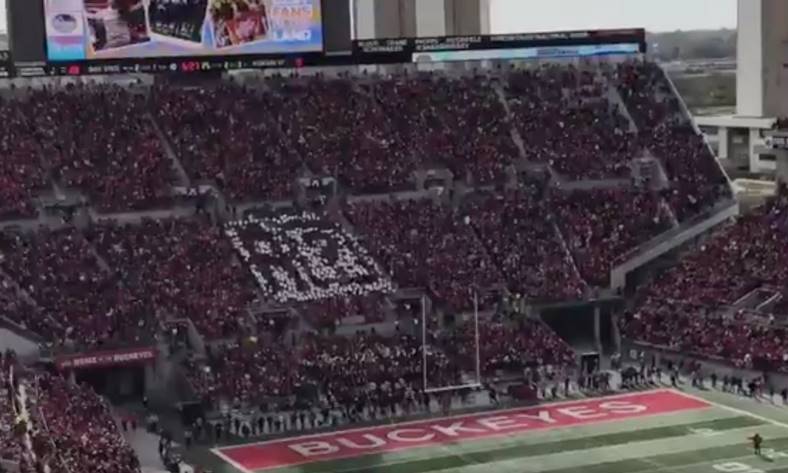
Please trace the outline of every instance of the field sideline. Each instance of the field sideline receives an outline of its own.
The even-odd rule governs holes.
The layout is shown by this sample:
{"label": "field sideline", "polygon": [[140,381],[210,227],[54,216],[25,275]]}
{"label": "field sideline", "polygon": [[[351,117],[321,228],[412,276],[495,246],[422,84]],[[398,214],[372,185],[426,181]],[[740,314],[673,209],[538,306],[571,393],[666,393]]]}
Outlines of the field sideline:
{"label": "field sideline", "polygon": [[[211,449],[212,460],[208,466],[218,473],[420,473],[440,472],[463,473],[517,472],[586,473],[679,473],[724,472],[737,473],[788,472],[788,409],[714,392],[705,393],[659,389],[591,399],[546,404],[528,408],[512,409],[363,428]],[[763,457],[755,457],[748,440],[756,431],[766,439]]]}

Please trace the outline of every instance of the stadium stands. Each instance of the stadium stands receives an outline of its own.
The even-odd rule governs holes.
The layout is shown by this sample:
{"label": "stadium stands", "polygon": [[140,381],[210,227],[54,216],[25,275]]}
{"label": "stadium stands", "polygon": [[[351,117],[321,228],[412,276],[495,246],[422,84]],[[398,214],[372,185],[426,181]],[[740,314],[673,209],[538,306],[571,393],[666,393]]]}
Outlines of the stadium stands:
{"label": "stadium stands", "polygon": [[[54,350],[90,350],[127,345],[156,345],[165,326],[187,333],[193,327],[206,346],[184,362],[187,383],[207,406],[267,406],[310,390],[339,405],[353,405],[361,398],[380,406],[398,404],[425,386],[419,299],[426,294],[430,315],[426,325],[427,377],[436,386],[460,385],[475,370],[476,330],[466,315],[473,311],[477,294],[482,313],[478,335],[481,373],[485,378],[547,366],[561,369],[575,365],[575,352],[545,324],[529,317],[502,322],[498,294],[533,305],[583,302],[610,286],[610,270],[647,242],[702,215],[729,196],[725,176],[704,141],[691,126],[660,68],[647,64],[548,66],[467,74],[415,73],[386,76],[272,78],[253,85],[226,84],[183,89],[168,85],[149,90],[83,86],[30,92],[28,97],[1,102],[0,111],[9,117],[0,127],[0,219],[34,219],[45,195],[81,193],[91,210],[75,222],[50,228],[45,217],[0,233],[0,316],[43,337]],[[645,290],[646,301],[621,324],[627,338],[724,359],[743,366],[764,362],[783,368],[782,331],[729,317],[718,311],[765,284],[788,295],[783,247],[778,244],[786,205],[782,196],[760,214],[739,220]],[[137,472],[136,459],[118,432],[107,405],[92,392],[51,374],[35,373],[24,380],[36,391],[30,398],[37,434],[58,453],[44,456],[52,472]],[[271,211],[270,201],[292,201],[298,194],[299,178],[336,177],[339,191],[318,205],[301,201]],[[217,191],[210,205],[197,205],[196,216],[172,195],[184,186],[204,184]],[[644,157],[657,161],[668,182],[654,189],[633,179],[633,160]],[[0,431],[0,449],[15,462],[24,457],[24,446]],[[416,177],[427,170],[442,170],[454,177],[436,187]],[[238,220],[232,208],[245,205],[267,209]],[[0,399],[0,425],[16,425],[10,416],[6,398]],[[375,330],[389,321],[392,327],[384,336]],[[165,210],[131,218],[128,212]]]}
{"label": "stadium stands", "polygon": [[788,256],[784,243],[788,199],[785,188],[781,187],[776,198],[753,214],[740,217],[736,222],[721,230],[683,257],[676,266],[668,270],[652,284],[643,289],[644,302],[624,322],[624,330],[629,338],[723,360],[742,366],[785,370],[787,358],[783,349],[786,334],[782,328],[770,325],[765,317],[755,322],[730,315],[731,308],[736,309],[743,297],[761,288],[777,293],[781,299],[770,309],[781,315],[788,284]]}
{"label": "stadium stands", "polygon": [[18,104],[30,128],[29,135],[41,145],[40,155],[47,163],[53,178],[65,186],[82,190],[96,208],[102,211],[135,210],[166,206],[172,203],[170,186],[175,182],[174,172],[148,117],[145,94],[115,86],[93,86],[89,87],[70,87],[64,90],[46,90],[32,92],[25,103]]}
{"label": "stadium stands", "polygon": [[373,253],[384,267],[388,268],[401,287],[427,287],[435,298],[445,304],[451,310],[472,309],[472,289],[486,289],[502,283],[500,271],[492,261],[471,227],[470,222],[462,219],[450,209],[429,201],[416,201],[368,202],[351,205],[348,210],[348,218],[364,236]]}
{"label": "stadium stands", "polygon": [[604,76],[597,74],[595,70],[578,70],[573,67],[549,66],[541,69],[517,71],[509,73],[507,85],[507,96],[516,126],[524,142],[526,160],[548,163],[564,176],[573,180],[586,179],[629,178],[630,173],[630,162],[638,154],[637,141],[630,131],[630,124],[613,103],[608,100],[608,91],[612,86]]}
{"label": "stadium stands", "polygon": [[257,296],[252,278],[235,258],[230,241],[223,237],[220,229],[199,218],[195,219],[146,220],[141,225],[121,225],[107,223],[92,228],[89,237],[108,264],[120,274],[129,289],[132,301],[137,301],[143,316],[154,320],[191,319],[202,335],[208,339],[223,338],[245,332],[243,320],[247,307]]}

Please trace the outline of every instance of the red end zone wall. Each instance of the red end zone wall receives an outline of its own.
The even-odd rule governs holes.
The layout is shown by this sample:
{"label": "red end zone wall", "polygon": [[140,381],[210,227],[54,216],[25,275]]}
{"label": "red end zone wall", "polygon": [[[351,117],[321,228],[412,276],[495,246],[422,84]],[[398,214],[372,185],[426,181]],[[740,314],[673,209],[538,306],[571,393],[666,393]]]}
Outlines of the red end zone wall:
{"label": "red end zone wall", "polygon": [[642,393],[635,393],[588,400],[559,403],[527,408],[507,410],[474,415],[405,423],[359,429],[354,429],[219,449],[215,452],[224,459],[245,470],[273,469],[307,463],[355,457],[368,454],[376,454],[437,445],[523,433],[530,431],[614,421],[709,407],[705,402],[669,389]]}

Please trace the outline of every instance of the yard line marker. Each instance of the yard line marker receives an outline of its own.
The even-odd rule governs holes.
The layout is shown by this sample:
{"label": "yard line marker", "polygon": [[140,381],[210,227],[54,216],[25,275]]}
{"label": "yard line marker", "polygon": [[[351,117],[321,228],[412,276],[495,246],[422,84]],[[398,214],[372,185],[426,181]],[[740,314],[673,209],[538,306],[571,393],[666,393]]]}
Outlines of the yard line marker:
{"label": "yard line marker", "polygon": [[217,456],[235,468],[243,473],[254,473],[253,471],[246,468],[242,465],[226,455],[222,453],[220,448],[213,448],[209,450]]}
{"label": "yard line marker", "polygon": [[693,399],[705,402],[715,407],[744,416],[748,416],[783,428],[788,429],[788,423],[781,422],[758,414],[717,402],[676,389],[671,390]]}

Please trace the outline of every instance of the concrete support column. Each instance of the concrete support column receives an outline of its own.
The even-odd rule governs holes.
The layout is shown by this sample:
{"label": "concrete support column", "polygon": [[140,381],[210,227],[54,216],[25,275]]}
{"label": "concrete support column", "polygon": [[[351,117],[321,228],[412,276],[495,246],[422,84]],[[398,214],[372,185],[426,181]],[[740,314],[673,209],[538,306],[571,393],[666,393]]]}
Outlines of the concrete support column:
{"label": "concrete support column", "polygon": [[376,6],[376,0],[353,0],[353,16],[352,23],[354,38],[358,40],[373,39],[377,37],[375,28]]}
{"label": "concrete support column", "polygon": [[751,128],[749,131],[749,168],[750,172],[760,172],[760,168],[759,157],[755,152],[755,146],[757,141],[761,140],[760,133],[760,129]]}
{"label": "concrete support column", "polygon": [[622,347],[622,343],[620,329],[619,327],[620,315],[614,312],[611,317],[611,335],[614,342],[616,352],[621,353]]}
{"label": "concrete support column", "polygon": [[720,127],[718,131],[718,157],[721,159],[729,159],[729,129],[726,127]]}
{"label": "concrete support column", "polygon": [[601,331],[601,311],[598,305],[594,307],[594,336],[595,346],[598,353],[602,354]]}
{"label": "concrete support column", "polygon": [[447,35],[446,20],[446,0],[415,0],[415,11],[416,35],[420,37],[443,36]]}

